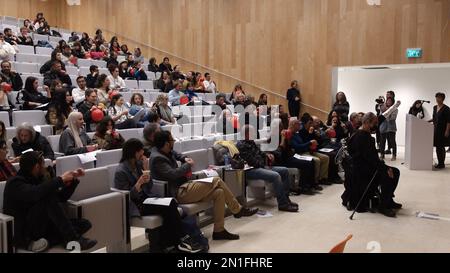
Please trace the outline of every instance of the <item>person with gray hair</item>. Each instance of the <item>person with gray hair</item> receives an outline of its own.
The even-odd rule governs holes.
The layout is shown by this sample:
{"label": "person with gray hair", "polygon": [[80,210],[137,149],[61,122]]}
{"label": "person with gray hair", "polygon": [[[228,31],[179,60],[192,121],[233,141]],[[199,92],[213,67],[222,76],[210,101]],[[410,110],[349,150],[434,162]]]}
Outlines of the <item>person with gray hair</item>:
{"label": "person with gray hair", "polygon": [[42,152],[45,159],[55,160],[55,156],[51,146],[46,138],[39,133],[35,131],[34,127],[28,123],[23,123],[17,127],[16,132],[16,137],[13,138],[12,148],[16,157],[20,157],[25,151],[33,151]]}
{"label": "person with gray hair", "polygon": [[84,121],[83,116],[80,112],[72,112],[68,118],[68,126],[65,130],[61,135],[59,143],[59,151],[65,155],[72,155],[81,154],[97,150],[98,145],[91,145],[92,141],[83,129],[84,125]]}
{"label": "person with gray hair", "polygon": [[150,157],[152,149],[154,148],[154,138],[156,133],[160,131],[161,131],[160,125],[157,123],[151,123],[147,124],[143,131],[143,136],[144,142],[143,140],[144,148],[144,154],[146,157]]}
{"label": "person with gray hair", "polygon": [[347,137],[349,137],[353,135],[359,128],[362,124],[360,114],[355,112],[350,115],[350,120],[344,124],[347,130]]}
{"label": "person with gray hair", "polygon": [[[378,206],[378,211],[388,217],[396,217],[396,210],[401,209],[402,205],[393,201],[394,193],[398,184],[400,176],[400,171],[396,168],[388,166],[379,158],[375,143],[375,139],[371,136],[376,132],[378,125],[378,117],[373,113],[369,112],[364,115],[362,119],[362,127],[348,140],[348,151],[352,159],[352,163],[350,168],[351,174],[351,181],[347,181],[346,186],[346,191],[343,195],[343,205],[351,210],[355,209],[359,212],[366,212],[370,209],[374,209],[369,206],[370,202],[374,203],[377,190],[380,189],[380,196]],[[358,200],[362,200],[360,204]]]}

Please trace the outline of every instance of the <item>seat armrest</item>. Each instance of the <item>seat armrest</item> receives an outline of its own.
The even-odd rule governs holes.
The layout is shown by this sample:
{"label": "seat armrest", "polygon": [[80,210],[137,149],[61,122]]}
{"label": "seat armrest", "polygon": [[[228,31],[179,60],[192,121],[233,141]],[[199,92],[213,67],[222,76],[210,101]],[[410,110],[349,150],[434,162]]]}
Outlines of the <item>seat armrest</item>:
{"label": "seat armrest", "polygon": [[4,214],[0,213],[0,253],[15,253],[15,247],[13,246],[14,226],[14,217]]}

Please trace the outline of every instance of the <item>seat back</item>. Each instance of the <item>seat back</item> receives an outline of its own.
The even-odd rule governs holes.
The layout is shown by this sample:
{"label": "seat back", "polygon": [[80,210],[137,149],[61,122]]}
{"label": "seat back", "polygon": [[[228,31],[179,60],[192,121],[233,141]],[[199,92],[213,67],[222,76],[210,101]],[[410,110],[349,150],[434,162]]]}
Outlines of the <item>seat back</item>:
{"label": "seat back", "polygon": [[97,160],[96,163],[96,167],[104,167],[113,164],[118,164],[120,161],[122,154],[122,149],[115,149],[117,150],[103,151],[99,151],[96,156]]}
{"label": "seat back", "polygon": [[108,170],[108,177],[109,185],[111,188],[115,188],[114,181],[115,174],[116,170],[119,165],[120,164],[114,164],[106,166]]}
{"label": "seat back", "polygon": [[132,129],[118,130],[118,131],[122,136],[125,140],[126,141],[133,138],[142,139],[143,135],[143,128],[138,128],[136,129]]}
{"label": "seat back", "polygon": [[48,139],[49,143],[51,146],[54,152],[59,152],[59,145],[60,135],[49,135],[51,136],[47,136],[47,141]]}
{"label": "seat back", "polygon": [[27,54],[35,54],[35,50],[33,46],[17,45],[18,48],[20,53]]}
{"label": "seat back", "polygon": [[77,168],[82,168],[86,170],[89,169],[93,169],[94,167],[94,162],[90,162],[88,163],[82,164],[80,159],[77,154],[72,156],[68,156],[60,157],[56,159],[56,175],[62,175],[64,172],[79,169]]}
{"label": "seat back", "polygon": [[[53,51],[53,49],[51,48],[40,47],[36,47],[36,54],[41,55],[51,56],[51,54]],[[35,42],[39,41],[35,39]]]}
{"label": "seat back", "polygon": [[0,121],[2,121],[5,125],[5,127],[9,127],[11,126],[9,117],[9,113],[7,112],[2,112],[4,111],[0,112]]}
{"label": "seat back", "polygon": [[109,181],[108,168],[102,167],[103,168],[98,168],[86,170],[85,176],[79,178],[80,182],[75,191],[69,200],[75,201],[79,201],[95,197],[101,195],[106,194],[111,192],[110,187]]}
{"label": "seat back", "polygon": [[19,73],[35,73],[35,74],[39,73],[39,65],[35,63],[23,63],[11,62],[12,66],[12,68],[18,72]]}
{"label": "seat back", "polygon": [[132,89],[137,89],[139,88],[139,84],[138,84],[137,80],[124,80],[127,88]]}
{"label": "seat back", "polygon": [[155,78],[151,79],[147,81],[139,81],[139,87],[140,89],[149,90],[151,89],[152,90],[154,89],[154,85],[153,80]]}
{"label": "seat back", "polygon": [[211,165],[208,158],[208,150],[204,149],[200,149],[202,150],[191,151],[182,153],[183,155],[193,159],[195,163],[192,169],[193,172],[198,172],[203,170],[208,169],[209,165]]}
{"label": "seat back", "polygon": [[32,110],[28,111],[14,111],[12,115],[13,124],[14,126],[18,126],[24,123],[29,123],[34,126],[35,125],[46,125],[47,123],[45,119],[45,113],[44,111],[36,110],[30,111]]}
{"label": "seat back", "polygon": [[3,204],[4,194],[4,190],[6,185],[6,181],[1,181],[0,184],[0,214],[3,210]]}
{"label": "seat back", "polygon": [[187,152],[191,151],[200,150],[203,148],[203,139],[191,139],[193,140],[189,140],[181,141],[181,151],[183,152]]}

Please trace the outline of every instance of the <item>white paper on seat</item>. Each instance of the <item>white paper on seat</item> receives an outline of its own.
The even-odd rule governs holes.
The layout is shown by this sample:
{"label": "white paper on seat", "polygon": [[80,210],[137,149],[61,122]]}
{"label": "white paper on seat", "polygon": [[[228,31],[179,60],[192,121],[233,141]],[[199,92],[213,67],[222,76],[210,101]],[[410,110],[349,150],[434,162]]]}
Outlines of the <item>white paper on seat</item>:
{"label": "white paper on seat", "polygon": [[301,160],[312,161],[313,159],[313,157],[308,156],[304,156],[296,154],[294,157],[297,159]]}
{"label": "white paper on seat", "polygon": [[96,161],[96,157],[97,151],[93,151],[93,152],[83,154],[79,154],[78,156],[82,164],[84,164]]}
{"label": "white paper on seat", "polygon": [[217,177],[220,175],[213,169],[206,169],[208,170],[203,170],[203,171],[207,177]]}
{"label": "white paper on seat", "polygon": [[169,206],[170,206],[171,202],[172,202],[173,198],[147,198],[143,203],[143,204],[152,205]]}
{"label": "white paper on seat", "polygon": [[39,133],[41,133],[41,126],[37,125],[32,127],[34,128],[34,130]]}
{"label": "white paper on seat", "polygon": [[323,148],[318,151],[320,152],[329,153],[335,151],[332,149],[327,148]]}
{"label": "white paper on seat", "polygon": [[36,109],[41,109],[46,107],[50,104],[48,103],[41,105],[35,108]]}
{"label": "white paper on seat", "polygon": [[194,180],[194,182],[209,183],[212,183],[214,179],[214,177],[207,177],[209,178],[202,179]]}

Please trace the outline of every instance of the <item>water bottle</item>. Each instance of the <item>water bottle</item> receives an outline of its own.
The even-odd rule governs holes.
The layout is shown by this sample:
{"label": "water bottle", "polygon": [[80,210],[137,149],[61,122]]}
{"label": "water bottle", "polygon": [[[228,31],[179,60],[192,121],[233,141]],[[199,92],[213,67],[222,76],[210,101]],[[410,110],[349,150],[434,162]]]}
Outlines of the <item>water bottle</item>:
{"label": "water bottle", "polygon": [[229,155],[225,155],[224,158],[225,169],[230,169],[230,157]]}

